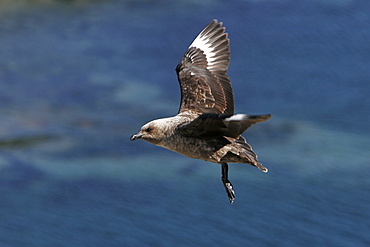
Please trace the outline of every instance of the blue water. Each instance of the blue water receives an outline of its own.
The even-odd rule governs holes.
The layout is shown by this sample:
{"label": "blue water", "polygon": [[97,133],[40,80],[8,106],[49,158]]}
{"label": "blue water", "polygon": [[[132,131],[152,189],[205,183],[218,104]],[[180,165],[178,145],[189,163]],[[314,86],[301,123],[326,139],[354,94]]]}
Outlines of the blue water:
{"label": "blue water", "polygon": [[[309,1],[233,1],[36,1],[0,1],[0,246],[252,246],[360,246],[370,246],[370,184],[369,180],[370,144],[370,41],[370,2],[345,0]],[[180,97],[174,68],[198,32],[214,18],[224,22],[231,39],[231,62],[229,73],[235,92],[236,113],[274,113],[273,118],[248,130],[245,134],[269,172],[265,174],[250,166],[239,164],[230,165],[230,177],[236,192],[236,201],[230,206],[220,179],[220,169],[218,165],[190,159],[141,141],[130,142],[128,138],[150,119],[174,115],[177,111]]]}

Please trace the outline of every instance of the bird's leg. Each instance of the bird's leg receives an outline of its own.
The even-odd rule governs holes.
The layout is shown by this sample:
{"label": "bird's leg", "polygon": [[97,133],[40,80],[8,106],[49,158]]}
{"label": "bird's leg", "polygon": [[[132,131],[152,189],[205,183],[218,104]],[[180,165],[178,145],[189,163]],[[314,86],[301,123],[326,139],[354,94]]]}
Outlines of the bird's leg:
{"label": "bird's leg", "polygon": [[221,178],[230,202],[230,204],[232,204],[235,198],[235,195],[232,184],[231,183],[228,179],[228,165],[227,163],[223,163],[222,165],[221,163],[222,169],[222,176]]}

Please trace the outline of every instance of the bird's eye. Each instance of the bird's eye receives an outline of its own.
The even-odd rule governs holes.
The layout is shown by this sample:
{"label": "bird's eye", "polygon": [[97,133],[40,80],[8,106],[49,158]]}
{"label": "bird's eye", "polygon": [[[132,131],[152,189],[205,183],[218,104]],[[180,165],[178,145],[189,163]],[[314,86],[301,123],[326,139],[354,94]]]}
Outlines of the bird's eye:
{"label": "bird's eye", "polygon": [[144,131],[148,132],[152,131],[152,128],[148,128]]}

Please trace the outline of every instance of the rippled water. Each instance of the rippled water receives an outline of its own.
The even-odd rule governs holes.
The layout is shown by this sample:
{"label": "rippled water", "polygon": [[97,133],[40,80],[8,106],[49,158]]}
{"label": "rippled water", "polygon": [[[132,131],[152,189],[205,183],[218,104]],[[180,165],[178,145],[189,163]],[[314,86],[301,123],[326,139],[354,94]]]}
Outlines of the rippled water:
{"label": "rippled water", "polygon": [[[171,1],[0,1],[0,246],[293,246],[369,246],[370,215],[369,148],[370,37],[369,20],[370,3],[366,1],[333,0],[323,1],[188,1],[183,3]],[[224,22],[231,39],[231,64],[229,72],[235,92],[237,113],[273,113],[274,117],[267,122],[251,128],[245,134],[269,172],[265,175],[249,165],[230,164],[230,178],[236,190],[236,199],[233,205],[229,204],[220,179],[220,169],[217,165],[187,158],[141,141],[130,142],[129,138],[143,123],[154,118],[174,115],[178,110],[179,91],[174,68],[196,34],[214,18]]]}

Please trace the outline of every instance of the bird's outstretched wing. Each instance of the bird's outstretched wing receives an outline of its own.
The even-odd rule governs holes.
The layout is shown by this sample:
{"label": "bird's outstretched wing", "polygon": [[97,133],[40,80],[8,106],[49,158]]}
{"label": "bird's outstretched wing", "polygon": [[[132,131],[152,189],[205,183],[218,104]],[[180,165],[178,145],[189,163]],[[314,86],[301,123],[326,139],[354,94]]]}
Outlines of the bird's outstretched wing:
{"label": "bird's outstretched wing", "polygon": [[230,54],[229,39],[224,27],[222,27],[222,22],[218,23],[217,20],[213,20],[208,26],[204,28],[189,47],[181,61],[176,68],[179,82],[181,89],[181,101],[179,113],[188,112],[192,114],[200,114],[207,113],[232,115],[234,112],[234,107],[233,94],[231,84],[227,75],[227,71],[229,64]]}
{"label": "bird's outstretched wing", "polygon": [[248,128],[252,125],[261,122],[268,120],[271,116],[270,114],[264,115],[255,115],[237,114],[232,116],[213,114],[203,114],[198,117],[189,123],[180,127],[179,130],[182,134],[189,137],[206,138],[215,138],[224,136],[229,137],[235,138],[239,138],[242,133]]}

